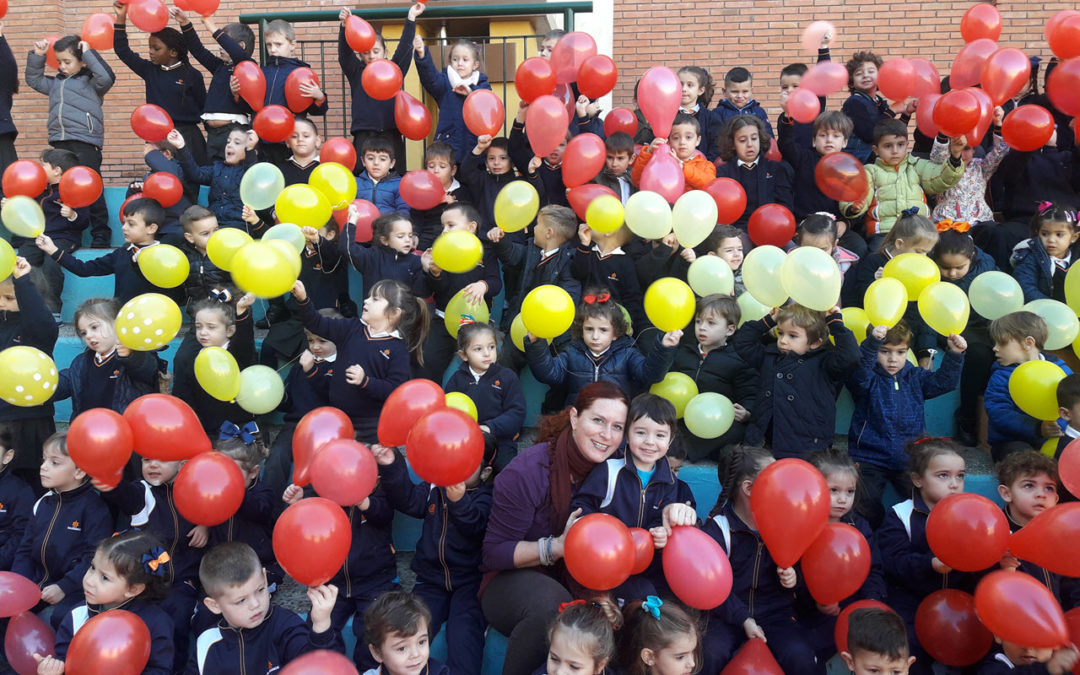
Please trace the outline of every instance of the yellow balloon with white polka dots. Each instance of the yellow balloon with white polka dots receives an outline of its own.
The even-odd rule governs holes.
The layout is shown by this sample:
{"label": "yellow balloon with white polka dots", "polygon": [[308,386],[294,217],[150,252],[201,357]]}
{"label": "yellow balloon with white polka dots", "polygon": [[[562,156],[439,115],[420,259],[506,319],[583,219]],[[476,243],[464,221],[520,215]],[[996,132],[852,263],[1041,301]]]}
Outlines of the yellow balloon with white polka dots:
{"label": "yellow balloon with white polka dots", "polygon": [[180,310],[174,301],[168,297],[158,293],[148,293],[137,296],[129,301],[121,308],[115,323],[116,334],[121,343],[130,349],[137,351],[153,351],[167,345],[177,334],[181,326],[182,318]]}
{"label": "yellow balloon with white polka dots", "polygon": [[45,404],[54,394],[57,386],[59,374],[54,362],[47,354],[35,348],[27,346],[16,346],[0,351],[0,398],[10,404],[19,407],[30,407]]}

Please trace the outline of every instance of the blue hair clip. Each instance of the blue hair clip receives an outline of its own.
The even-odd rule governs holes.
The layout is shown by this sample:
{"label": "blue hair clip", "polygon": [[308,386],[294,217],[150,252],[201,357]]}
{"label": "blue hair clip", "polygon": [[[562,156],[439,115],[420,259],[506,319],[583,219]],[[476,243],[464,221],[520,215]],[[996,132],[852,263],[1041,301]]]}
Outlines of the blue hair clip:
{"label": "blue hair clip", "polygon": [[208,295],[209,299],[226,304],[232,302],[232,293],[227,289],[212,289]]}
{"label": "blue hair clip", "polygon": [[156,576],[163,576],[165,572],[165,564],[170,562],[171,558],[164,548],[160,547],[155,547],[151,549],[149,554],[142,554],[142,564],[147,573]]}
{"label": "blue hair clip", "polygon": [[901,214],[903,218],[904,217],[908,217],[913,216],[918,214],[920,210],[918,206],[915,206],[910,208],[902,210]]}
{"label": "blue hair clip", "polygon": [[254,442],[259,430],[255,421],[251,421],[245,424],[242,428],[235,424],[229,421],[222,422],[219,432],[219,441],[227,440],[238,437],[246,444],[250,444]]}
{"label": "blue hair clip", "polygon": [[660,615],[660,608],[663,604],[663,602],[659,597],[650,595],[646,599],[643,603],[642,608],[650,614],[659,621]]}

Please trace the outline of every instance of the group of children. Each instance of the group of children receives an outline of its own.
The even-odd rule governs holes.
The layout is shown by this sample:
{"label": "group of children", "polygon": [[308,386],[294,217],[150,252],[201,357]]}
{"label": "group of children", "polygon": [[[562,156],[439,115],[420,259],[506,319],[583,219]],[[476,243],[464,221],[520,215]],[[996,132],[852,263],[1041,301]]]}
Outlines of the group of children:
{"label": "group of children", "polygon": [[[276,221],[272,210],[254,210],[240,199],[240,179],[257,160],[276,164],[289,184],[305,183],[319,162],[320,130],[309,116],[325,115],[329,101],[316,83],[300,85],[310,104],[283,145],[258,139],[232,68],[255,53],[252,30],[203,18],[220,51],[206,49],[184,11],[171,11],[179,25],[150,35],[148,60],[130,50],[125,25],[127,6],[116,4],[116,56],[146,82],[146,102],[164,107],[176,126],[165,141],[144,148],[147,168],[177,175],[185,195],[170,208],[135,192],[122,210],[124,245],[90,261],[74,255],[89,227],[94,246],[109,246],[104,201],[74,209],[59,200],[60,176],[75,165],[101,167],[104,97],[116,78],[104,59],[73,35],[54,43],[60,73],[45,76],[46,40],[26,57],[26,82],[50,98],[49,148],[39,156],[49,185],[37,199],[45,215],[44,235],[12,240],[20,255],[10,279],[0,280],[0,348],[23,344],[53,353],[64,275],[115,277],[113,298],[88,298],[74,312],[74,327],[87,349],[62,368],[55,400],[72,399],[72,417],[94,408],[123,409],[143,394],[166,390],[190,404],[216,449],[236,461],[248,482],[242,507],[219,527],[195,526],[176,510],[173,488],[181,463],[142,458],[115,486],[93,481],[70,458],[51,405],[0,408],[0,566],[37,582],[57,633],[56,656],[42,658],[38,673],[60,673],[71,636],[95,614],[116,608],[130,609],[148,624],[153,646],[146,672],[228,673],[280,667],[309,650],[345,649],[340,634],[350,620],[358,640],[353,659],[362,671],[480,673],[486,624],[480,604],[483,541],[495,475],[516,454],[527,414],[520,376],[525,366],[550,389],[545,409],[562,410],[593,382],[612,382],[631,398],[625,455],[597,466],[577,488],[573,506],[649,529],[658,548],[670,533],[659,518],[661,504],[695,505],[677,472],[682,461],[718,460],[721,497],[701,527],[727,551],[736,581],[728,602],[702,615],[684,609],[670,592],[658,562],[617,590],[566,606],[550,628],[546,673],[715,673],[750,639],[763,638],[786,673],[820,673],[834,653],[833,624],[842,607],[857,599],[885,600],[897,613],[863,609],[853,616],[844,661],[853,672],[928,672],[931,661],[914,630],[914,613],[924,596],[943,587],[972,590],[980,575],[952,572],[928,548],[924,524],[935,503],[963,489],[964,460],[955,442],[925,438],[924,402],[960,388],[956,438],[974,446],[982,411],[1009,521],[1015,530],[1058,501],[1056,464],[1035,450],[1056,437],[1058,454],[1080,431],[1080,375],[1069,374],[1058,386],[1060,421],[1039,421],[1023,413],[1009,395],[1009,375],[1024,361],[1061,359],[1043,352],[1049,329],[1039,315],[1021,310],[990,321],[974,312],[960,334],[935,335],[912,304],[897,324],[868,326],[860,345],[837,306],[825,313],[790,304],[753,319],[742,273],[749,217],[762,204],[782,203],[801,223],[789,247],[812,246],[832,255],[844,277],[840,305],[857,308],[889,260],[904,253],[929,256],[947,282],[967,291],[978,274],[998,269],[1014,274],[1026,299],[1065,299],[1064,282],[1080,232],[1071,172],[1072,132],[1064,122],[1049,147],[1028,153],[1009,150],[999,135],[1006,113],[1025,103],[1051,104],[1030,86],[996,113],[986,139],[908,137],[912,100],[898,116],[877,91],[878,56],[860,51],[848,63],[851,94],[840,110],[826,110],[810,125],[786,115],[786,97],[808,69],[796,63],[780,73],[783,112],[775,122],[781,159],[770,152],[774,126],[752,95],[754,79],[744,67],[728,70],[716,108],[712,76],[701,66],[681,67],[682,102],[668,138],[655,138],[640,110],[638,133],[604,135],[596,104],[581,96],[566,138],[585,132],[603,136],[607,160],[594,180],[626,203],[660,143],[668,143],[691,191],[726,177],[742,185],[747,209],[696,247],[682,247],[674,235],[646,241],[628,229],[594,232],[570,206],[561,170],[566,141],[546,157],[532,156],[523,104],[507,138],[472,135],[463,121],[463,101],[472,90],[489,87],[477,45],[459,40],[440,71],[414,29],[425,5],[413,5],[392,59],[404,73],[415,59],[422,84],[439,105],[438,124],[423,161],[445,189],[444,203],[428,211],[408,207],[399,188],[405,146],[390,102],[373,99],[362,86],[365,67],[390,55],[383,39],[359,56],[348,45],[341,13],[338,60],[349,82],[358,192],[381,212],[370,224],[356,208],[318,228],[305,228],[299,282],[255,321],[253,296],[239,292],[206,251],[218,228],[239,228],[258,238]],[[290,481],[293,434],[304,415],[325,405],[343,410],[379,464],[380,487],[348,512],[353,541],[344,567],[329,584],[308,589],[312,610],[306,620],[269,601],[283,575],[270,544],[275,518],[306,493]],[[809,598],[799,568],[778,568],[763,545],[749,503],[755,477],[775,458],[809,458],[830,485],[830,521],[851,523],[873,544],[872,572],[856,596],[826,607]],[[471,398],[485,442],[484,459],[468,482],[441,488],[412,484],[398,451],[377,444],[381,406],[397,386],[420,376]],[[288,364],[281,430],[271,439],[241,405],[210,396],[195,378],[196,355],[205,347],[226,348],[240,366]],[[732,270],[734,292],[698,298],[692,330],[659,332],[644,313],[643,290],[660,277],[686,277],[692,261],[715,255]],[[192,322],[170,368],[156,352],[133,352],[119,342],[113,325],[122,302],[147,292],[164,292],[186,307]],[[723,394],[733,403],[734,423],[717,439],[695,438],[667,401],[646,391],[671,371],[688,375],[700,391]],[[528,291],[544,284],[562,287],[578,304],[572,330],[549,341],[528,334],[519,348],[510,337]],[[846,149],[867,163],[868,192],[846,203],[826,197],[814,178],[821,158]],[[265,27],[267,103],[284,103],[287,75],[301,66],[291,25],[274,20]],[[533,184],[544,204],[528,229],[507,233],[495,224],[495,196],[514,179]],[[163,242],[183,248],[191,273],[179,289],[158,289],[139,270],[139,253]],[[395,511],[424,519],[411,593],[400,588],[390,530]],[[1074,649],[1039,652],[1002,642],[976,672],[1039,663],[1040,672],[1065,673],[1076,660]],[[465,274],[440,269],[430,250],[439,234],[464,230],[485,242],[481,264]],[[1066,609],[1076,605],[1075,583],[1013,557],[1000,566],[1032,574],[1053,591]],[[845,453],[834,450],[837,394],[846,386],[855,404]],[[501,313],[499,325],[447,312],[457,295]],[[429,642],[444,624],[451,644],[447,667],[429,661]],[[348,296],[348,266],[363,277],[362,307]],[[13,157],[13,137],[0,133],[0,158]],[[546,58],[562,33],[554,30],[539,43]],[[904,501],[887,509],[882,497],[890,484]],[[198,185],[210,186],[208,206],[197,205]],[[210,73],[209,87],[190,56]],[[256,351],[255,328],[268,330]],[[825,38],[818,60],[831,58]]]}

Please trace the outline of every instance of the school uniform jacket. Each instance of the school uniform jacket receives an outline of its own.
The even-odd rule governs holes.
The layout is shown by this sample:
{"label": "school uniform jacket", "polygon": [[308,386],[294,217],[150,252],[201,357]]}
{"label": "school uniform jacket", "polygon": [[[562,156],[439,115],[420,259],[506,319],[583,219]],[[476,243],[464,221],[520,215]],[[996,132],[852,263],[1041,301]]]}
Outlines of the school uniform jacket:
{"label": "school uniform jacket", "polygon": [[291,369],[285,380],[284,395],[278,410],[284,413],[284,421],[288,424],[296,424],[307,413],[316,408],[330,405],[329,398],[330,384],[337,361],[336,357],[332,360],[324,360],[316,361],[311,370],[305,372],[298,363]]}
{"label": "school uniform jacket", "polygon": [[207,90],[202,112],[237,115],[250,115],[252,111],[250,107],[242,97],[233,95],[229,82],[236,64],[248,60],[253,60],[240,44],[221,29],[214,32],[213,37],[226,52],[230,59],[227,63],[204,46],[193,24],[189,23],[180,27],[189,54],[197,60],[211,75],[211,80]]}
{"label": "school uniform jacket", "polygon": [[174,123],[186,125],[196,124],[200,122],[206,98],[206,90],[202,74],[189,63],[181,61],[169,70],[139,56],[130,49],[125,23],[117,22],[114,28],[114,52],[122,62],[145,82],[145,102],[162,107],[170,116]]}
{"label": "school uniform jacket", "polygon": [[[349,45],[345,36],[345,28],[343,23],[338,30],[338,62],[348,82],[351,96],[351,115],[350,132],[354,134],[361,131],[391,131],[398,134],[394,117],[394,100],[380,101],[372,98],[363,88],[361,78],[366,65],[362,59]],[[401,70],[403,77],[407,76],[413,61],[413,42],[415,35],[415,21],[406,20],[397,46],[391,59]]]}
{"label": "school uniform jacket", "polygon": [[10,570],[18,547],[25,532],[26,525],[31,515],[33,505],[35,501],[33,493],[27,484],[10,470],[10,466],[0,471],[0,570]]}
{"label": "school uniform jacket", "polygon": [[102,494],[105,500],[116,505],[120,512],[130,517],[130,524],[133,529],[148,531],[161,541],[170,557],[165,569],[166,580],[175,585],[196,579],[203,550],[190,547],[188,534],[195,525],[186,519],[176,507],[173,484],[150,485],[146,480],[133,481],[121,481],[114,490]]}
{"label": "school uniform jacket", "polygon": [[[1009,379],[1019,364],[1003,365],[995,362],[991,368],[991,373],[984,394],[985,407],[988,417],[988,441],[992,446],[1011,441],[1022,441],[1039,448],[1046,441],[1041,435],[1041,421],[1021,411],[1012,398],[1009,392]],[[1043,353],[1039,357],[1062,368],[1067,375],[1072,373],[1071,369],[1060,359],[1050,354]]]}
{"label": "school uniform jacket", "polygon": [[352,531],[352,539],[346,562],[330,583],[338,587],[340,597],[353,598],[361,597],[373,590],[393,582],[398,577],[392,533],[394,510],[382,488],[378,487],[369,497],[369,508],[362,512],[357,504],[346,509]]}
{"label": "school uniform jacket", "polygon": [[[88,348],[73,359],[69,367],[61,370],[55,395],[52,400],[58,401],[70,398],[72,402],[72,418],[85,411],[88,407],[84,397],[90,392],[90,368],[103,368],[111,371],[111,378],[115,380],[110,408],[121,414],[130,403],[140,396],[158,391],[159,359],[156,352],[133,351],[125,358],[115,352],[101,363],[96,363],[96,353]],[[160,362],[163,369],[165,362]]]}
{"label": "school uniform jacket", "polygon": [[234,675],[241,673],[248,675],[277,673],[291,661],[308,652],[325,648],[344,654],[344,646],[339,633],[332,630],[316,633],[296,614],[281,606],[271,604],[262,623],[251,629],[230,627],[223,618],[217,625],[202,632],[197,638],[195,653],[188,663],[185,673],[189,675]]}
{"label": "school uniform jacket", "polygon": [[[163,289],[153,284],[144,277],[136,261],[137,253],[147,246],[139,247],[133,244],[127,244],[95,259],[82,260],[61,248],[50,256],[64,268],[78,277],[105,276],[114,275],[114,295],[122,304],[143,293],[161,293],[179,302],[183,302],[183,291],[175,289]],[[156,241],[150,246],[160,243]]]}
{"label": "school uniform jacket", "polygon": [[[288,107],[285,95],[285,84],[290,73],[301,67],[309,67],[308,63],[295,58],[278,56],[269,56],[266,62],[262,67],[266,83],[266,90],[264,105],[270,105],[274,104]],[[326,96],[321,103],[312,103],[309,107],[300,113],[309,116],[323,116],[327,113],[329,106],[329,100]]]}
{"label": "school uniform jacket", "polygon": [[594,289],[605,289],[611,292],[612,300],[622,305],[630,315],[634,335],[640,335],[650,324],[644,312],[644,294],[639,283],[636,262],[621,246],[603,254],[597,245],[585,246],[579,242],[573,257],[570,270],[574,277],[581,285],[584,292]]}
{"label": "school uniform jacket", "polygon": [[503,266],[517,269],[521,272],[520,292],[510,299],[502,315],[502,329],[507,333],[514,317],[519,313],[524,298],[531,289],[548,284],[559,286],[568,292],[576,305],[581,299],[581,283],[571,274],[571,265],[574,258],[575,246],[570,242],[566,242],[547,256],[535,244],[514,242],[505,237],[492,246]]}
{"label": "school uniform jacket", "polygon": [[681,503],[696,508],[693,495],[686,483],[678,479],[671,470],[666,457],[657,461],[649,482],[643,486],[628,450],[624,457],[611,458],[593,468],[574,495],[571,504],[571,511],[581,507],[584,515],[598,512],[614,516],[627,526],[648,529],[662,525],[662,510],[670,503]]}
{"label": "school uniform jacket", "polygon": [[237,541],[247,544],[255,551],[261,561],[265,563],[273,562],[275,558],[272,547],[272,535],[276,506],[281,500],[271,493],[269,486],[257,476],[246,488],[242,502],[236,513],[223,523],[210,527],[209,533],[211,547],[221,543]]}
{"label": "school uniform jacket", "polygon": [[444,391],[465,393],[476,404],[478,423],[489,427],[498,445],[498,452],[506,457],[512,457],[517,450],[517,442],[525,421],[526,405],[522,387],[516,372],[496,362],[476,381],[466,361],[451,375]]}
{"label": "school uniform jacket", "polygon": [[352,266],[362,275],[365,287],[365,294],[377,282],[386,279],[396,280],[405,284],[413,294],[419,297],[425,297],[430,294],[427,284],[426,276],[423,272],[421,258],[411,253],[403,254],[389,247],[373,242],[369,244],[361,244],[354,241],[355,233],[354,226],[348,226],[340,239],[339,245]]}
{"label": "school uniform jacket", "polygon": [[[150,635],[150,658],[141,675],[171,675],[174,657],[173,622],[169,615],[156,604],[143,601],[135,597],[111,609],[129,611],[139,617],[148,628]],[[82,604],[72,609],[62,621],[57,631],[55,645],[56,657],[61,660],[66,660],[72,638],[89,620],[108,611],[101,606]]]}

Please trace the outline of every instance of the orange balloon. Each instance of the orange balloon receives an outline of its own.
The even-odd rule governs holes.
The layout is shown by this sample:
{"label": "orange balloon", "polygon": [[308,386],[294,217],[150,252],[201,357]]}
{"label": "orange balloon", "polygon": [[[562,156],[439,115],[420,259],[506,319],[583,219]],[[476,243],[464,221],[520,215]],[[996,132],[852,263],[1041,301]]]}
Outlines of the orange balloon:
{"label": "orange balloon", "polygon": [[746,192],[740,183],[730,178],[716,178],[705,186],[704,190],[712,196],[717,205],[718,224],[730,224],[735,222],[743,215],[746,205]]}
{"label": "orange balloon", "polygon": [[412,379],[400,385],[393,390],[383,405],[379,420],[377,433],[380,443],[387,446],[399,446],[404,445],[409,433],[419,419],[430,412],[446,407],[444,390],[436,383],[426,379]]}
{"label": "orange balloon", "polygon": [[253,129],[260,140],[271,143],[283,142],[291,136],[293,130],[295,119],[291,111],[282,105],[266,105],[256,114],[252,124]]}
{"label": "orange balloon", "polygon": [[597,99],[612,91],[617,81],[618,69],[614,61],[608,56],[599,54],[588,58],[581,64],[577,79],[579,91],[590,99]]}

